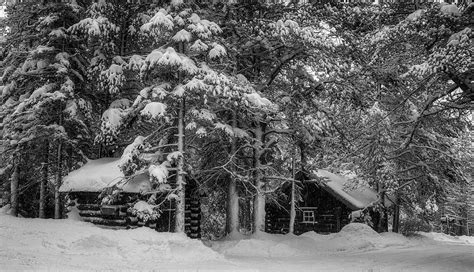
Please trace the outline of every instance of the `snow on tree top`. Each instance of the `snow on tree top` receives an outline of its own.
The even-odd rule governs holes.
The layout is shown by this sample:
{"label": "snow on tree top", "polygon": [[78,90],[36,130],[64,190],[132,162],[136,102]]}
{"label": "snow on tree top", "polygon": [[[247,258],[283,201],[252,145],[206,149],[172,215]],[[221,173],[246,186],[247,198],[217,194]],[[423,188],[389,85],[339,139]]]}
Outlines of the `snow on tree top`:
{"label": "snow on tree top", "polygon": [[442,5],[440,9],[441,13],[443,13],[445,15],[460,16],[461,14],[458,7],[456,5],[452,4],[448,5]]}
{"label": "snow on tree top", "polygon": [[191,50],[194,51],[199,52],[208,50],[208,48],[207,44],[203,43],[200,39],[197,39],[190,47]]}
{"label": "snow on tree top", "polygon": [[125,192],[136,193],[150,190],[151,187],[148,175],[144,173],[133,178],[129,181],[125,183],[124,176],[119,167],[120,159],[118,158],[101,158],[103,159],[91,160],[80,168],[68,174],[64,179],[64,183],[60,188],[60,192],[96,192],[108,187],[114,186],[115,185],[120,188]]}
{"label": "snow on tree top", "polygon": [[363,209],[369,206],[374,203],[378,200],[378,196],[376,192],[370,188],[365,186],[359,186],[354,189],[346,187],[350,185],[350,181],[345,177],[332,173],[326,170],[319,169],[315,174],[319,177],[325,178],[329,181],[323,183],[323,188],[327,191],[333,195],[345,204],[350,208],[354,210]]}
{"label": "snow on tree top", "polygon": [[150,118],[157,118],[163,116],[166,112],[166,108],[167,108],[165,104],[158,102],[149,102],[141,112],[142,115],[147,116]]}
{"label": "snow on tree top", "polygon": [[226,55],[226,51],[224,47],[214,42],[213,47],[209,52],[209,58],[212,59],[213,59],[225,56]]}
{"label": "snow on tree top", "polygon": [[192,38],[192,34],[187,31],[184,29],[182,29],[174,35],[172,39],[177,42],[190,42]]}
{"label": "snow on tree top", "polygon": [[161,27],[167,29],[171,29],[175,26],[174,25],[172,21],[173,18],[168,14],[167,14],[166,10],[162,9],[160,9],[153,17],[148,23],[144,24],[141,28],[142,31],[150,31],[152,28],[157,27]]}
{"label": "snow on tree top", "polygon": [[30,100],[34,100],[51,91],[55,86],[55,84],[47,84],[37,89],[33,92],[29,98]]}
{"label": "snow on tree top", "polygon": [[425,12],[426,11],[422,9],[418,9],[420,10],[417,10],[413,12],[407,16],[406,20],[411,21],[415,21],[419,19]]}
{"label": "snow on tree top", "polygon": [[201,20],[199,16],[195,13],[193,13],[188,20],[192,23],[196,24],[200,22]]}
{"label": "snow on tree top", "polygon": [[255,107],[270,107],[274,104],[269,100],[261,96],[257,93],[253,93],[249,94],[245,94],[245,97],[249,103]]}

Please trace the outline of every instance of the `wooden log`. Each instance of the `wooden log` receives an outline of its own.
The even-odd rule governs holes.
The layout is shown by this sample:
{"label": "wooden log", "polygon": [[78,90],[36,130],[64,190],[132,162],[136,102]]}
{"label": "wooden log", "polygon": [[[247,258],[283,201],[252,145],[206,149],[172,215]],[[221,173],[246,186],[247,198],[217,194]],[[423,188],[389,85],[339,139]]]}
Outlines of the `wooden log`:
{"label": "wooden log", "polygon": [[80,210],[79,213],[80,216],[83,217],[100,217],[101,215],[101,211],[93,210]]}
{"label": "wooden log", "polygon": [[126,218],[127,224],[134,226],[137,225],[139,220],[138,219],[137,217],[128,217]]}
{"label": "wooden log", "polygon": [[82,219],[86,222],[88,222],[101,225],[120,226],[125,226],[127,222],[125,221],[127,220],[119,219],[106,219],[99,217],[86,217]]}
{"label": "wooden log", "polygon": [[201,218],[201,214],[199,213],[191,213],[191,215],[190,215],[192,219],[195,219],[200,220]]}
{"label": "wooden log", "polygon": [[77,207],[79,210],[99,210],[100,212],[100,205],[98,204],[78,204]]}

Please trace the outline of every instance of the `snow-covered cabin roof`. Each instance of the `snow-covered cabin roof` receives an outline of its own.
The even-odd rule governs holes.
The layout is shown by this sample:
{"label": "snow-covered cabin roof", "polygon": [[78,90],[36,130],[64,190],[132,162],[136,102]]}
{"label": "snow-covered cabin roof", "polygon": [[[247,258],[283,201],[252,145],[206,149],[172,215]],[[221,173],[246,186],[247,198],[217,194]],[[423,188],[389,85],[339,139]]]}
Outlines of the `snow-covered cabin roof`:
{"label": "snow-covered cabin roof", "polygon": [[60,188],[60,192],[98,192],[105,188],[110,187],[115,185],[120,188],[125,192],[135,193],[150,190],[151,186],[148,175],[144,174],[138,175],[127,182],[125,182],[124,176],[119,167],[120,158],[101,158],[103,159],[91,160],[78,169],[69,173],[68,175],[64,177],[63,183]]}
{"label": "snow-covered cabin roof", "polygon": [[378,200],[378,196],[376,191],[366,186],[358,186],[355,188],[350,187],[349,179],[345,177],[329,172],[329,171],[321,169],[315,172],[316,176],[321,177],[327,179],[327,182],[322,182],[322,188],[342,202],[350,209],[355,210],[363,209],[369,206]]}

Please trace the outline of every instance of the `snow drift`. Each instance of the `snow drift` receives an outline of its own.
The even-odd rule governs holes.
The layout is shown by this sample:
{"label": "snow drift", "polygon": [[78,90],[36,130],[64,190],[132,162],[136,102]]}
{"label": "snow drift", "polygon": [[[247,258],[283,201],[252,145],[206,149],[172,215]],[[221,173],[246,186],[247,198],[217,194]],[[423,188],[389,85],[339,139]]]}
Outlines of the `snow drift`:
{"label": "snow drift", "polygon": [[[4,210],[0,216],[0,267],[2,261],[23,258],[20,262],[36,269],[67,266],[76,269],[95,269],[99,263],[101,268],[132,269],[140,262],[141,267],[158,263],[191,263],[223,259],[220,255],[204,245],[201,241],[188,238],[183,234],[169,233],[160,233],[148,228],[140,228],[129,230],[115,230],[99,228],[93,224],[71,220],[31,219],[16,218],[6,215]],[[56,263],[42,263],[49,259],[57,260]],[[25,256],[37,256],[40,252],[41,258],[28,258]]]}
{"label": "snow drift", "polygon": [[208,247],[198,240],[192,240],[182,235],[170,233],[159,233],[147,228],[142,228],[131,230],[118,230],[104,229],[92,224],[70,220],[54,220],[17,218],[7,215],[8,206],[0,209],[0,270],[53,270],[64,271],[79,270],[83,271],[98,270],[124,271],[128,270],[179,271],[345,271],[471,271],[474,264],[474,248],[468,236],[458,238],[436,233],[421,233],[415,238],[407,238],[398,234],[390,233],[380,235],[364,224],[349,224],[336,234],[322,235],[311,232],[299,236],[291,235],[275,235],[262,233],[248,237],[237,235],[220,241],[210,242]]}
{"label": "snow drift", "polygon": [[235,240],[226,240],[211,243],[211,247],[224,255],[237,256],[274,257],[287,257],[319,255],[330,254],[343,251],[351,252],[373,250],[393,246],[407,246],[412,243],[409,239],[400,234],[392,233],[381,235],[365,224],[353,223],[346,226],[338,233],[324,235],[313,232],[308,232],[299,236],[293,235],[270,234],[262,233],[241,239]]}

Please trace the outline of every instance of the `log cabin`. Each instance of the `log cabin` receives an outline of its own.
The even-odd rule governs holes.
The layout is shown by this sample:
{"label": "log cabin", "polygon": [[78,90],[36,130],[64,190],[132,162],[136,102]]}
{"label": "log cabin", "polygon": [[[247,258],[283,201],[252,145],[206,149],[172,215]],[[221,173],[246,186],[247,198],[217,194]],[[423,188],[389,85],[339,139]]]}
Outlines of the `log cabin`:
{"label": "log cabin", "polygon": [[[160,207],[160,216],[154,220],[143,221],[133,213],[133,204],[140,200],[145,201],[150,197],[145,193],[151,190],[151,184],[147,173],[142,174],[126,179],[119,168],[119,158],[104,158],[89,161],[83,166],[64,177],[60,192],[66,195],[76,207],[82,220],[110,228],[133,228],[141,226],[149,227],[161,232],[173,231],[174,225],[175,204],[173,199],[167,199],[165,193],[158,197],[157,202],[163,203]],[[201,211],[200,198],[197,194],[196,183],[192,180],[188,180],[186,188],[185,213],[185,233],[192,238],[200,238],[201,234],[200,227]],[[103,204],[103,196],[107,192],[114,192],[113,197],[107,204]]]}
{"label": "log cabin", "polygon": [[[294,231],[297,235],[305,232],[312,231],[319,233],[332,233],[340,231],[340,229],[351,222],[351,216],[353,212],[365,210],[371,218],[374,225],[378,224],[378,220],[384,218],[383,224],[387,224],[387,218],[370,207],[378,203],[378,196],[377,192],[366,186],[350,186],[350,182],[348,178],[330,172],[325,170],[318,170],[314,175],[320,178],[310,180],[306,175],[298,174],[297,179],[301,181],[300,188],[300,200],[297,204]],[[266,206],[266,232],[271,233],[279,233],[284,234],[289,232],[290,212],[290,195],[291,185],[282,189],[285,196],[282,200],[277,203],[268,203]],[[385,206],[389,206],[388,200]]]}

